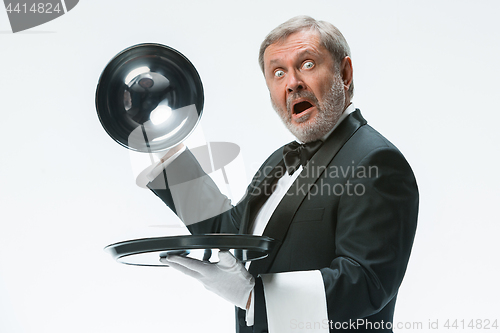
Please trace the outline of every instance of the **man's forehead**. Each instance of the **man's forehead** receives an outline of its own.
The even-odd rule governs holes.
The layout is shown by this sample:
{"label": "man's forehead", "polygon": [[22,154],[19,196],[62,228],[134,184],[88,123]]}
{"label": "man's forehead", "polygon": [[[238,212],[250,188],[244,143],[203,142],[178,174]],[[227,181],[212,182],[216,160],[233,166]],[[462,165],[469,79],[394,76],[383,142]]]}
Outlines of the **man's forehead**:
{"label": "man's forehead", "polygon": [[298,55],[319,54],[323,51],[320,39],[319,33],[315,31],[306,30],[308,31],[302,31],[296,32],[288,36],[283,40],[275,42],[267,47],[264,53],[264,60],[266,64],[271,64],[278,61],[282,58],[293,53]]}

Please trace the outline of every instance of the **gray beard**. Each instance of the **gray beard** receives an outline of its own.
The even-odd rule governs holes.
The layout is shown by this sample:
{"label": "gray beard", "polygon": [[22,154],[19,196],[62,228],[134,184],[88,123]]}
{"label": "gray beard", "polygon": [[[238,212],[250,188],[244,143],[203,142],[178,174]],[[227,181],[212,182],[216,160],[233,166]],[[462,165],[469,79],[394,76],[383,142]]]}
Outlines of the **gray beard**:
{"label": "gray beard", "polygon": [[[329,92],[325,97],[325,99],[321,104],[313,93],[306,91],[300,91],[294,94],[289,95],[287,102],[287,111],[277,106],[271,96],[271,102],[274,109],[280,117],[287,128],[297,139],[304,143],[314,141],[322,138],[333,128],[338,121],[344,110],[345,96],[342,79],[339,73],[334,78]],[[296,124],[292,123],[292,117],[291,102],[299,97],[309,98],[315,105],[318,111],[314,120],[308,121],[310,117],[304,117],[303,121],[308,123]]]}

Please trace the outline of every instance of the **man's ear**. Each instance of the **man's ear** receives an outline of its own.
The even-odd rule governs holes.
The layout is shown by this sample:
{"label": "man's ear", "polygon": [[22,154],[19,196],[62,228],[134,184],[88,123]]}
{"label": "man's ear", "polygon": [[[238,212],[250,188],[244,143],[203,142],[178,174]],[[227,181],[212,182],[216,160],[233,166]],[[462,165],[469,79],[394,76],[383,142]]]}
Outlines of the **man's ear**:
{"label": "man's ear", "polygon": [[344,88],[347,92],[352,82],[353,78],[353,70],[351,58],[347,56],[342,60],[340,68],[340,73],[342,77]]}

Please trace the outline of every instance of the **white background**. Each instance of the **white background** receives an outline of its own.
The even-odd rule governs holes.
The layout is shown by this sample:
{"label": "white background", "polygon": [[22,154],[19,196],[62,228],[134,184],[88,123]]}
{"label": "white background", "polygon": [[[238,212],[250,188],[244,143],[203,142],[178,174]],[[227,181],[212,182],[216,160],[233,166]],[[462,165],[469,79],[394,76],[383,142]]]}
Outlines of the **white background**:
{"label": "white background", "polygon": [[240,146],[248,178],[274,149],[292,139],[271,108],[265,83],[257,63],[258,46],[267,33],[281,22],[302,13],[333,23],[343,32],[352,49],[356,88],[354,102],[371,124],[402,150],[415,171],[421,197],[418,231],[405,280],[401,288],[394,322],[422,322],[425,330],[429,320],[439,320],[440,329],[447,319],[500,319],[498,254],[500,185],[498,169],[498,101],[500,4],[494,1],[182,1],[81,1],[74,9],[58,19],[22,33],[12,34],[5,11],[0,10],[0,110],[1,114],[0,235],[0,332],[233,332],[233,307],[204,289],[197,282],[168,269],[135,267],[115,263],[102,249],[110,243],[145,234],[182,232],[174,215],[154,195],[135,185],[128,151],[109,138],[101,126],[95,111],[94,96],[99,75],[108,61],[122,49],[141,42],[158,42],[178,49],[192,61],[202,77],[206,98],[201,126],[208,141],[232,141]]}

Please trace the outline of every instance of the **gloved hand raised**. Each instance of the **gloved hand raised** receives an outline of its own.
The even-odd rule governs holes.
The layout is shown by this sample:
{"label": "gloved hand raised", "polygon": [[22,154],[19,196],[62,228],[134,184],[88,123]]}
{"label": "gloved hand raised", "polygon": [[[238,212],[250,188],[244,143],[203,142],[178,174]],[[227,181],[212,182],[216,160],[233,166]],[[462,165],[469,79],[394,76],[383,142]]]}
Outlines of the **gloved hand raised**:
{"label": "gloved hand raised", "polygon": [[242,309],[246,309],[250,294],[254,287],[255,283],[253,276],[245,269],[244,265],[240,262],[228,251],[219,251],[219,262],[213,263],[176,255],[170,255],[166,258],[162,258],[161,261],[189,276],[196,278],[209,290]]}

